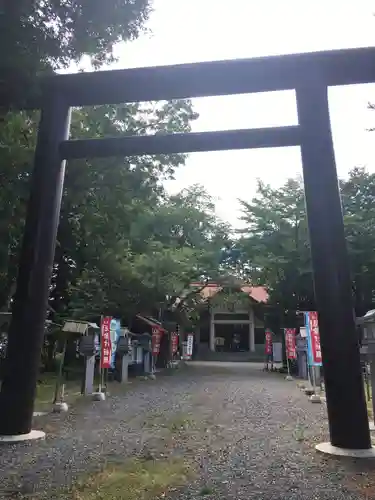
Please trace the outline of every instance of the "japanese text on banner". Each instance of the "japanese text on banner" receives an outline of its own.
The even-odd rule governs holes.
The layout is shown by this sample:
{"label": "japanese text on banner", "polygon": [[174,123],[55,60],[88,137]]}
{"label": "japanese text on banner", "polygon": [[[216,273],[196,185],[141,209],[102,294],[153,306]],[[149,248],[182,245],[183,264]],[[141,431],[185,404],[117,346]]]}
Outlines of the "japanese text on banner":
{"label": "japanese text on banner", "polygon": [[178,335],[176,332],[172,332],[171,337],[171,344],[172,354],[174,354],[177,352],[178,348]]}
{"label": "japanese text on banner", "polygon": [[187,337],[187,353],[186,353],[188,357],[192,357],[193,351],[194,338],[193,334],[188,334]]}
{"label": "japanese text on banner", "polygon": [[285,341],[286,353],[287,359],[291,360],[295,360],[297,358],[296,345],[296,329],[292,328],[288,328],[284,330],[285,332]]}
{"label": "japanese text on banner", "polygon": [[153,327],[155,328],[152,328],[152,352],[153,356],[157,356],[159,354],[160,350],[160,345],[162,332],[161,328],[157,327]]}
{"label": "japanese text on banner", "polygon": [[273,350],[272,347],[273,347],[272,332],[271,330],[267,329],[265,332],[265,354],[268,356],[272,355]]}
{"label": "japanese text on banner", "polygon": [[319,329],[318,322],[318,315],[316,311],[314,311],[305,313],[305,318],[307,337],[309,356],[309,364],[312,366],[322,366],[322,355],[321,350]]}
{"label": "japanese text on banner", "polygon": [[107,369],[111,367],[112,349],[111,337],[110,332],[111,323],[112,317],[103,317],[101,323],[101,349],[100,368]]}

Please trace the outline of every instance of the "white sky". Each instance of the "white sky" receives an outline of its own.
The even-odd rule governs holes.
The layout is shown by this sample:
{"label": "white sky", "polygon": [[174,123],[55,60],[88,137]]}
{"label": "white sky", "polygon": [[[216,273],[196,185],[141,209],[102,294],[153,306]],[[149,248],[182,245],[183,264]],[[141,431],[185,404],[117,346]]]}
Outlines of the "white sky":
{"label": "white sky", "polygon": [[[148,26],[153,34],[144,35],[134,42],[118,45],[119,62],[114,67],[121,68],[250,57],[321,50],[370,46],[375,44],[375,0],[309,0],[154,0],[154,10]],[[260,178],[275,186],[280,185],[288,178],[301,172],[299,148],[235,151],[191,154],[185,166],[177,171],[175,180],[166,185],[171,192],[195,183],[202,183],[212,195],[218,198],[217,209],[220,216],[238,226],[238,198],[249,199],[255,194],[256,179]],[[375,158],[372,142],[375,136],[364,129],[375,124],[375,112],[366,110],[368,101],[375,101],[375,85],[331,88],[329,98],[338,172],[343,177],[354,165],[365,165],[375,172]],[[193,131],[199,131],[297,124],[296,109],[293,91],[263,94],[195,99],[194,106],[200,117],[193,125]]]}

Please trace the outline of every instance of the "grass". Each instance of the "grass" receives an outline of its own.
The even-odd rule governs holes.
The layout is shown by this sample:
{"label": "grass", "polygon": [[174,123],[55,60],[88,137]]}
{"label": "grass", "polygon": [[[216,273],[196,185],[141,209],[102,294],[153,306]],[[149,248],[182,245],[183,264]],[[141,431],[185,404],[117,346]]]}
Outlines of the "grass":
{"label": "grass", "polygon": [[305,440],[305,429],[302,423],[298,421],[297,422],[296,426],[293,432],[293,436],[296,441],[301,442]]}
{"label": "grass", "polygon": [[213,494],[213,488],[209,486],[203,486],[200,491],[199,494],[201,496],[207,496]]}
{"label": "grass", "polygon": [[373,408],[371,394],[371,383],[370,386],[370,394],[368,395],[366,386],[365,388],[365,394],[367,407],[369,418],[373,418]]}
{"label": "grass", "polygon": [[172,432],[186,431],[195,427],[195,422],[192,418],[185,416],[182,414],[169,419],[164,423],[164,427],[166,427]]}
{"label": "grass", "polygon": [[[57,377],[55,374],[42,374],[39,379],[40,381],[37,386],[37,393],[35,403],[35,411],[45,411],[50,410],[53,402],[54,396]],[[79,398],[81,394],[81,385],[79,380],[74,380],[70,381],[65,381],[65,387],[64,400],[70,404]]]}
{"label": "grass", "polygon": [[180,487],[186,484],[193,476],[193,472],[190,466],[185,460],[178,458],[171,458],[167,460],[159,460],[143,461],[138,459],[134,459],[121,463],[107,464],[103,471],[92,475],[87,478],[80,484],[74,487],[69,498],[75,500],[151,500],[164,494],[172,489]]}
{"label": "grass", "polygon": [[197,427],[197,422],[192,418],[190,414],[182,413],[177,413],[172,417],[165,419],[163,413],[156,412],[151,415],[145,420],[144,425],[145,427],[156,428],[160,427],[165,429],[172,433],[172,434],[177,433],[191,431],[195,430]]}
{"label": "grass", "polygon": [[[365,396],[369,419],[373,419],[374,418],[373,411],[373,407],[371,393],[371,383],[369,383],[369,390],[370,394],[368,394],[368,392],[365,382],[364,384]],[[302,387],[303,384],[297,384],[298,387]],[[324,389],[322,392],[323,392],[324,395]]]}

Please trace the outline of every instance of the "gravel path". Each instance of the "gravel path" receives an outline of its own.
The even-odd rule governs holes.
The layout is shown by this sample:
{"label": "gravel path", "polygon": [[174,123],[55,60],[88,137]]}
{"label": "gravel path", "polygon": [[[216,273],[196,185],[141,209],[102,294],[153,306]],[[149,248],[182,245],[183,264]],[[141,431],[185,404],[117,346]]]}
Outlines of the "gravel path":
{"label": "gravel path", "polygon": [[286,382],[280,375],[263,373],[258,365],[238,364],[193,364],[171,376],[161,376],[155,381],[134,382],[125,392],[118,386],[107,402],[78,404],[67,416],[50,415],[37,420],[34,427],[43,428],[49,433],[46,441],[14,447],[0,447],[0,498],[58,498],[56,491],[60,487],[67,487],[83,474],[96,470],[107,460],[143,455],[158,456],[163,452],[163,435],[181,426],[186,429],[174,435],[174,451],[192,461],[199,473],[196,480],[187,486],[170,494],[168,500],[184,499],[229,500],[255,499],[280,500],[340,499],[353,500],[371,498],[372,484],[368,479],[375,464],[328,459],[314,451],[314,443],[327,439],[327,421],[324,405],[312,405],[297,388],[295,382]]}

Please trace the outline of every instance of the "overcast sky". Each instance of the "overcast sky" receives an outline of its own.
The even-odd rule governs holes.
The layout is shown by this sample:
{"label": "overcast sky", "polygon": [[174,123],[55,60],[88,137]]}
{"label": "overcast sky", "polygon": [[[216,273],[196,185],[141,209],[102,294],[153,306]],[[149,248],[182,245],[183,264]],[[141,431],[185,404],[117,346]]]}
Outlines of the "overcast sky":
{"label": "overcast sky", "polygon": [[[344,48],[375,46],[375,1],[365,0],[310,0],[154,0],[154,10],[148,25],[152,32],[133,42],[119,45],[117,52],[120,61],[114,67],[121,68],[251,57]],[[237,198],[251,199],[255,192],[257,177],[278,187],[287,178],[301,172],[299,148],[200,153],[191,154],[185,167],[178,170],[175,181],[167,183],[168,190],[175,191],[195,183],[202,183],[217,200],[217,211],[221,217],[237,225],[238,207]],[[367,111],[367,102],[375,99],[375,85],[330,88],[329,98],[338,172],[343,177],[354,165],[365,165],[375,172],[375,134],[366,132],[366,128],[375,124],[375,111]],[[275,93],[194,99],[194,106],[200,117],[193,125],[193,131],[199,131],[297,124],[296,109],[293,91]]]}

